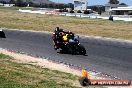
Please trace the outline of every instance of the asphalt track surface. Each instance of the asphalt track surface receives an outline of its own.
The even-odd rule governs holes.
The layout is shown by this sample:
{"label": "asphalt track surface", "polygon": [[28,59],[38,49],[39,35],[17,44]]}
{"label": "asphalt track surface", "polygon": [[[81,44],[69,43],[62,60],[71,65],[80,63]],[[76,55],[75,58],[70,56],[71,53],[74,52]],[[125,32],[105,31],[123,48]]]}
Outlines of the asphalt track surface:
{"label": "asphalt track surface", "polygon": [[0,39],[0,47],[17,51],[24,52],[34,55],[41,56],[55,60],[61,61],[72,64],[80,66],[94,70],[101,72],[106,73],[110,75],[118,77],[122,79],[128,79],[132,80],[132,46],[131,44],[115,42],[115,41],[98,40],[93,38],[86,38],[82,37],[80,40],[81,44],[86,48],[87,52],[87,56],[79,55],[62,54],[56,53],[58,52],[53,49],[53,43],[51,38],[51,34],[46,33],[34,32],[28,32],[12,30],[4,30],[5,33],[7,38],[5,39]]}

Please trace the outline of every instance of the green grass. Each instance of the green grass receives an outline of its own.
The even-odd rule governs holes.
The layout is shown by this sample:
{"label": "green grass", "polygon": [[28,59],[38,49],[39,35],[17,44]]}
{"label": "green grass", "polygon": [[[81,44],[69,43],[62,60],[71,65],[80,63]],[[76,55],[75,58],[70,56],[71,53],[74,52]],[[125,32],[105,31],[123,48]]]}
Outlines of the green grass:
{"label": "green grass", "polygon": [[4,77],[0,77],[0,88],[36,88],[34,86],[26,84],[24,84],[11,80],[5,79]]}
{"label": "green grass", "polygon": [[[82,88],[78,85],[80,84],[76,81],[78,81],[79,77],[71,74],[69,73],[61,72],[57,70],[51,70],[47,68],[43,68],[39,66],[31,64],[30,62],[29,64],[23,63],[18,63],[14,61],[14,58],[4,54],[0,53],[0,88]],[[92,86],[90,87],[91,86],[85,88],[104,88],[103,86],[101,87],[96,87]]]}
{"label": "green grass", "polygon": [[71,74],[62,72],[55,70],[51,70],[47,68],[42,68],[38,66],[34,65],[18,63],[14,62],[12,57],[2,54],[0,54],[0,88],[79,88],[74,86],[76,85],[73,85],[74,81],[78,80],[78,77]]}
{"label": "green grass", "polygon": [[97,19],[80,18],[70,17],[59,16],[49,15],[32,14],[28,13],[21,13],[15,10],[11,10],[13,9],[15,8],[15,9],[19,7],[13,7],[12,7],[7,10],[6,11],[4,7],[2,8],[0,8],[0,27],[12,28],[17,29],[31,30],[40,31],[50,31],[50,32],[54,30],[54,28],[58,26],[64,29],[72,31],[75,33],[80,34],[86,35],[99,36],[115,38],[127,39],[131,40],[132,38],[132,22],[116,21],[112,22],[107,20]]}
{"label": "green grass", "polygon": [[7,55],[0,53],[0,59],[8,59],[13,58],[11,57],[8,55]]}
{"label": "green grass", "polygon": [[[13,57],[7,56],[9,55],[0,54],[0,88],[80,88],[79,83],[77,82],[79,78],[78,76],[73,75],[69,73],[62,72],[55,70],[51,70],[47,68],[42,68],[42,67],[31,64],[19,63],[15,62]],[[89,87],[86,88],[105,88],[103,87],[96,87],[93,86]]]}

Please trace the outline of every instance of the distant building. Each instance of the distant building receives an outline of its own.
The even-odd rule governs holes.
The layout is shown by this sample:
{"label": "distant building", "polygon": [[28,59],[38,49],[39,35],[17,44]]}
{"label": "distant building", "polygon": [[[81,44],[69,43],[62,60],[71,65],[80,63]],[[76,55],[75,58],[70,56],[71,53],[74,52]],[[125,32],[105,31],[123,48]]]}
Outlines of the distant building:
{"label": "distant building", "polygon": [[132,6],[128,7],[122,7],[114,8],[110,9],[111,16],[112,15],[132,15]]}
{"label": "distant building", "polygon": [[111,15],[111,9],[121,7],[128,7],[128,5],[124,5],[114,4],[107,3],[109,4],[105,4],[105,12],[101,15],[106,15],[107,16]]}
{"label": "distant building", "polygon": [[111,11],[109,10],[113,8],[124,7],[128,7],[128,5],[124,5],[114,4],[105,4],[105,11],[107,12]]}
{"label": "distant building", "polygon": [[74,0],[74,10],[87,10],[88,3],[87,0]]}
{"label": "distant building", "polygon": [[93,5],[91,6],[86,7],[90,9],[91,9],[91,10],[99,13],[100,14],[104,12],[105,12],[105,6],[101,5]]}

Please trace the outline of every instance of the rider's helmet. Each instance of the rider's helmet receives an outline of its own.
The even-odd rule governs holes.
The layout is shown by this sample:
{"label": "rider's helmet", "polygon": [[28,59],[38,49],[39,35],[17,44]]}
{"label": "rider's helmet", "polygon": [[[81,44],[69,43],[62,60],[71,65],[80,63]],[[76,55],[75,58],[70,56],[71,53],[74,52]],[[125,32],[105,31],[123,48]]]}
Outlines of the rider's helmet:
{"label": "rider's helmet", "polygon": [[70,31],[68,32],[69,36],[68,35],[69,39],[74,39],[74,33]]}
{"label": "rider's helmet", "polygon": [[59,36],[64,36],[66,34],[63,32],[59,32]]}

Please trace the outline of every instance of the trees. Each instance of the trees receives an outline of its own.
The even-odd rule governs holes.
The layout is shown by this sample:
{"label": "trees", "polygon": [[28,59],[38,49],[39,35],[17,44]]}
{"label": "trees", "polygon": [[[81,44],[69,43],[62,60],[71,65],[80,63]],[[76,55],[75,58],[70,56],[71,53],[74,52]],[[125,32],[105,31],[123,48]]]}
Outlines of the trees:
{"label": "trees", "polygon": [[10,0],[9,3],[11,4],[15,4],[15,0]]}
{"label": "trees", "polygon": [[67,4],[68,7],[66,8],[70,8],[74,9],[74,4],[70,3]]}
{"label": "trees", "polygon": [[85,9],[84,14],[90,14],[90,13],[87,9],[86,11]]}
{"label": "trees", "polygon": [[128,5],[125,3],[121,3],[118,5]]}
{"label": "trees", "polygon": [[22,0],[15,0],[15,6],[23,7],[27,6],[28,3],[26,1]]}
{"label": "trees", "polygon": [[77,13],[82,13],[81,10],[78,10]]}
{"label": "trees", "polygon": [[72,11],[71,9],[70,13],[74,13],[73,9]]}
{"label": "trees", "polygon": [[0,2],[1,3],[3,4],[4,7],[4,4],[8,3],[7,2],[3,0],[1,1]]}
{"label": "trees", "polygon": [[119,4],[119,1],[117,0],[109,0],[109,3],[112,4]]}

